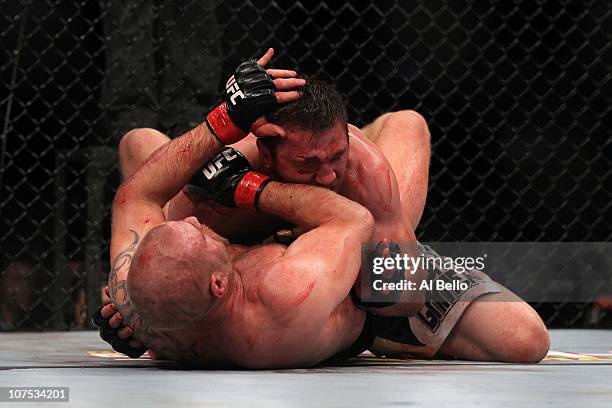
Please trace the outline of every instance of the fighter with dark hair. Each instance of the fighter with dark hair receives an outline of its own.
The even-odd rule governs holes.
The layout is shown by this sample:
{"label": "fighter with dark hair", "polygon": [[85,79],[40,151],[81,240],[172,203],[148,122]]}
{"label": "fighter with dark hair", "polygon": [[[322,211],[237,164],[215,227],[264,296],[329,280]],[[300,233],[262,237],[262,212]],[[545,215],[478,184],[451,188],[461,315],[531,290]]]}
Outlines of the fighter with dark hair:
{"label": "fighter with dark hair", "polygon": [[[116,341],[137,339],[165,358],[206,360],[213,357],[239,364],[223,346],[231,344],[236,352],[251,353],[252,362],[240,361],[245,366],[283,366],[316,364],[334,355],[368,347],[380,355],[407,354],[429,357],[438,352],[468,359],[510,361],[539,361],[548,349],[548,334],[539,317],[527,304],[485,276],[473,275],[476,289],[459,293],[443,314],[433,314],[436,307],[411,294],[393,306],[365,313],[356,308],[348,295],[358,274],[361,242],[388,240],[415,243],[414,229],[422,215],[427,188],[429,153],[429,133],[424,119],[412,110],[385,114],[361,130],[347,123],[343,101],[331,85],[312,79],[305,84],[298,101],[257,110],[242,130],[253,132],[240,141],[232,129],[228,138],[220,138],[232,148],[206,146],[193,158],[194,135],[205,139],[206,129],[202,126],[173,141],[153,129],[137,129],[128,133],[120,143],[121,168],[126,179],[114,202],[113,243],[122,239],[125,250],[112,244],[114,266],[109,284],[113,303],[102,309],[101,319],[110,317],[110,328],[119,329]],[[288,247],[260,246],[248,249],[230,244],[221,235],[237,242],[256,242],[289,222],[310,229]],[[264,350],[290,350],[306,332],[312,339],[299,355],[278,354],[278,360],[271,361]],[[134,207],[122,208],[128,198],[135,202],[155,201],[156,220]],[[194,231],[188,225],[200,230],[206,244],[192,245]],[[237,310],[254,321],[241,320],[241,334],[234,324]],[[326,189],[270,182],[268,176],[286,182],[308,184]],[[274,79],[277,90],[297,83]],[[172,351],[179,337],[190,346]],[[134,318],[136,308],[145,311],[146,319]],[[138,223],[135,228],[118,227],[124,223]],[[236,95],[230,78],[227,92]],[[255,303],[260,310],[241,309]],[[266,319],[282,322],[279,328]],[[251,207],[258,200],[258,213]],[[356,341],[356,349],[347,346]],[[252,169],[263,175],[253,176]]]}

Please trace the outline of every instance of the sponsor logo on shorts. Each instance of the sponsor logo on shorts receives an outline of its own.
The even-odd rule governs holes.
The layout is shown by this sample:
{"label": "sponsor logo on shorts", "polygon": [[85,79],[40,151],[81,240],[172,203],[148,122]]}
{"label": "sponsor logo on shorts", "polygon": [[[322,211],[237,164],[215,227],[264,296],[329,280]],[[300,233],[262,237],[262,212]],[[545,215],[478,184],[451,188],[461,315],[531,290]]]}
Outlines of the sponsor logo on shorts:
{"label": "sponsor logo on shorts", "polygon": [[416,317],[432,331],[435,333],[440,326],[444,319],[463,294],[471,288],[479,284],[479,281],[474,279],[467,274],[459,274],[452,270],[444,271],[435,270],[435,282],[445,282],[441,290],[435,290],[426,292],[427,297],[424,307],[417,313]]}

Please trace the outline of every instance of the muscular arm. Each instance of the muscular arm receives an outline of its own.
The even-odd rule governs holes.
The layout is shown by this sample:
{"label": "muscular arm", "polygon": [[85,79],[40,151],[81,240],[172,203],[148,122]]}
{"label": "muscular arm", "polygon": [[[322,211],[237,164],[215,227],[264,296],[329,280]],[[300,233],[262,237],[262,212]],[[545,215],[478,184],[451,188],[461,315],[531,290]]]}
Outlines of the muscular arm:
{"label": "muscular arm", "polygon": [[368,240],[372,231],[374,221],[369,211],[362,206],[331,191],[317,187],[276,183],[271,183],[260,196],[259,209],[284,218],[300,226],[312,229],[298,238],[288,249],[266,278],[271,291],[277,291],[278,281],[288,274],[293,276],[291,287],[281,288],[287,296],[280,297],[284,299],[302,299],[296,304],[291,301],[284,307],[291,308],[296,315],[300,315],[296,308],[309,315],[309,320],[327,319],[334,308],[346,298],[358,274],[361,256],[360,249],[362,243]]}
{"label": "muscular arm", "polygon": [[[264,56],[257,61],[247,61],[240,64],[231,78],[235,83],[227,91],[226,99],[207,116],[207,121],[176,139],[161,146],[137,171],[124,181],[118,190],[113,202],[112,235],[110,248],[112,268],[109,279],[110,296],[123,318],[123,324],[133,323],[133,329],[138,330],[139,317],[132,308],[127,291],[127,278],[133,255],[137,251],[141,238],[155,226],[166,221],[161,207],[179,192],[201,165],[220,151],[223,145],[239,140],[258,118],[262,116],[277,103],[290,102],[299,98],[299,93],[294,91],[279,91],[293,88],[304,84],[304,80],[296,79],[294,71],[270,69],[266,71],[262,68],[272,58],[273,50],[269,49]],[[214,136],[209,127],[215,130]]]}
{"label": "muscular arm", "polygon": [[212,135],[205,123],[203,123],[181,136],[163,145],[152,154],[143,165],[122,184],[123,193],[131,197],[136,197],[161,206],[180,191],[190,178],[199,168],[206,161],[219,152],[223,145]]}
{"label": "muscular arm", "polygon": [[[403,218],[398,183],[392,168],[386,158],[374,144],[360,133],[359,129],[350,126],[351,131],[350,138],[351,147],[349,159],[350,171],[347,171],[347,178],[341,191],[346,197],[363,205],[372,213],[376,224],[374,238],[390,238],[405,241],[403,227],[411,228],[410,224]],[[383,236],[392,232],[397,237]]]}
{"label": "muscular arm", "polygon": [[152,333],[146,324],[134,310],[127,294],[127,278],[132,258],[143,236],[156,225],[166,221],[161,206],[179,191],[197,168],[221,149],[222,145],[210,132],[204,124],[163,146],[154,153],[145,164],[122,184],[118,190],[113,203],[112,235],[111,242],[111,270],[109,274],[109,292],[114,304],[123,317],[123,324],[131,326],[141,339],[147,341],[148,334]]}
{"label": "muscular arm", "polygon": [[[362,135],[360,130],[351,126],[351,169],[346,196],[360,203],[370,210],[375,220],[375,224],[371,239],[373,243],[386,239],[399,243],[403,253],[414,256],[416,239],[413,226],[402,207],[398,182],[389,162],[376,145]],[[376,314],[390,316],[412,316],[422,307],[424,300],[423,294],[418,291],[405,291],[401,296],[401,301],[394,306],[378,309]],[[418,287],[426,275],[424,271],[420,270],[413,274],[406,274],[405,279],[414,282]],[[361,293],[361,287],[357,281],[356,292]],[[370,272],[366,270],[361,270],[362,274]]]}
{"label": "muscular arm", "polygon": [[179,191],[200,165],[219,151],[223,145],[210,133],[207,127],[203,124],[159,148],[135,173],[121,184],[114,198],[110,250],[112,268],[109,278],[110,296],[119,308],[127,299],[118,298],[117,292],[126,281],[132,257],[142,237],[155,226],[166,221],[161,207]]}

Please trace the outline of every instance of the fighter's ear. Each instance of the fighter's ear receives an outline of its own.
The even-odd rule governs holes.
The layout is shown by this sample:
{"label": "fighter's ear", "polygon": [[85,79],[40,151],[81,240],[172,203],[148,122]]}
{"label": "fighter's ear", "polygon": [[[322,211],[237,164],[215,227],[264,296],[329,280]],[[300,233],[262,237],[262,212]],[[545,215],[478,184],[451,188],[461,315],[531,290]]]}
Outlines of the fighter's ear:
{"label": "fighter's ear", "polygon": [[260,160],[265,169],[271,168],[273,155],[272,150],[273,148],[271,139],[257,138],[257,147],[259,151]]}
{"label": "fighter's ear", "polygon": [[210,289],[213,296],[219,298],[223,297],[227,290],[229,282],[227,277],[225,274],[218,272],[213,272],[210,277]]}

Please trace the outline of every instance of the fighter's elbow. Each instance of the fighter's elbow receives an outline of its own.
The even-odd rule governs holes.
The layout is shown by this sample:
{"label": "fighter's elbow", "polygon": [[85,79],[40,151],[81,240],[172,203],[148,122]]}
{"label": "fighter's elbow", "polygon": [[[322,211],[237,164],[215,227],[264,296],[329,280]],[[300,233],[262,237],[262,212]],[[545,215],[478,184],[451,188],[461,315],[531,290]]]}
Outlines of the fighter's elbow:
{"label": "fighter's elbow", "polygon": [[340,198],[341,201],[329,202],[325,203],[330,210],[326,222],[341,225],[344,230],[353,232],[351,234],[365,234],[369,236],[372,232],[375,222],[374,216],[372,214],[366,207],[356,202],[344,198]]}
{"label": "fighter's elbow", "polygon": [[136,128],[131,130],[130,130],[120,138],[118,145],[119,156],[121,160],[134,160],[137,155],[144,149],[151,145],[151,133],[160,133],[153,128]]}
{"label": "fighter's elbow", "polygon": [[374,217],[370,211],[366,208],[364,206],[358,205],[355,211],[354,218],[352,218],[355,228],[363,235],[363,239],[366,240],[370,237],[373,231],[375,225],[375,221]]}
{"label": "fighter's elbow", "polygon": [[364,208],[364,212],[363,217],[364,223],[367,230],[367,234],[369,237],[373,231],[375,225],[375,221],[374,217],[370,211]]}

